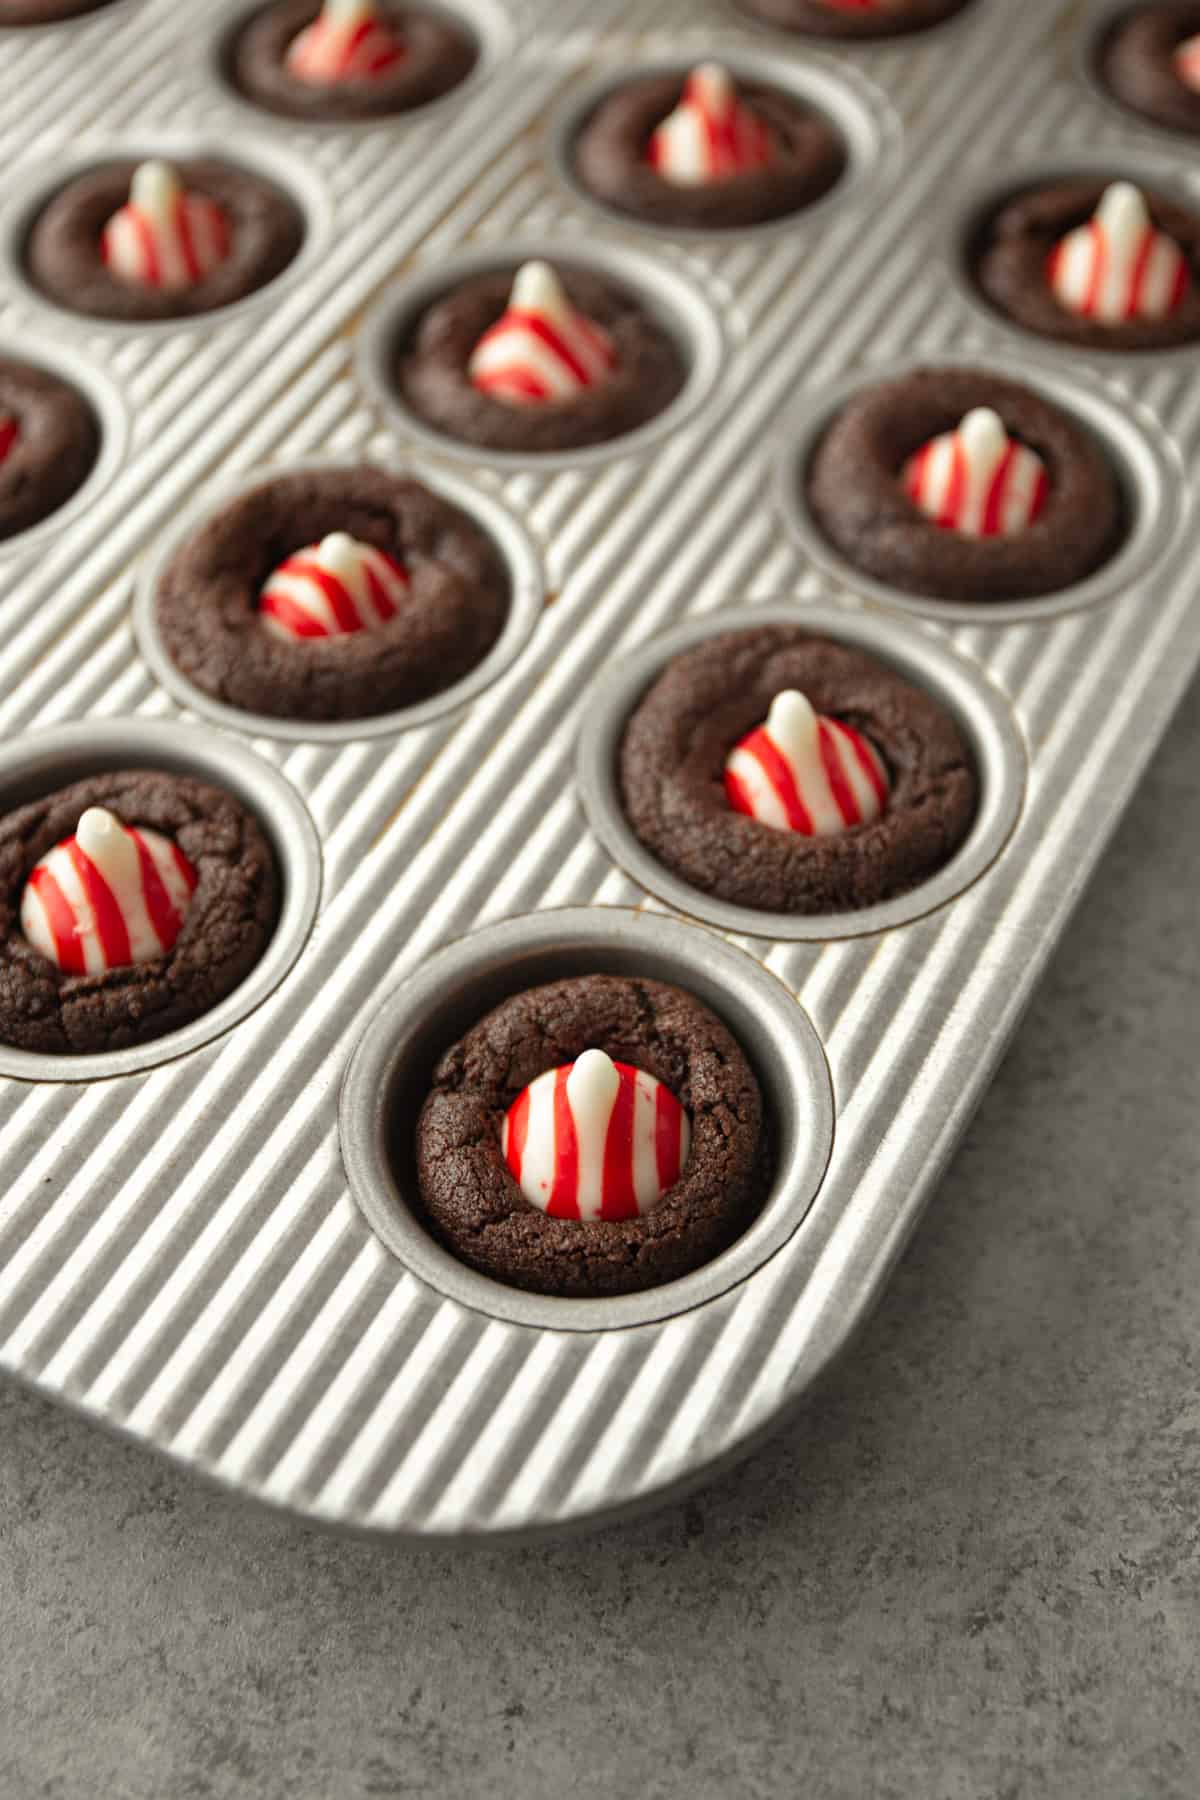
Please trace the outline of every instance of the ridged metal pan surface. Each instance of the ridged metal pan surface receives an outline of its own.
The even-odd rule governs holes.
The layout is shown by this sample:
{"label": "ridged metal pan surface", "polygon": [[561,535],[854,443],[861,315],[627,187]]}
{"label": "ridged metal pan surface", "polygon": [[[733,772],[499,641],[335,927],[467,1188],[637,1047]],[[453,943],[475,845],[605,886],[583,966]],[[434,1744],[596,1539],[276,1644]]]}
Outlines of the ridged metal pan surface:
{"label": "ridged metal pan surface", "polygon": [[[542,566],[545,602],[509,663],[454,710],[342,742],[296,741],[202,718],[194,741],[260,797],[281,776],[313,835],[304,891],[319,909],[252,1012],[154,1066],[86,1081],[34,1069],[0,1075],[0,1369],[249,1495],[342,1527],[419,1539],[526,1535],[623,1515],[698,1481],[775,1426],[846,1342],[885,1283],[1200,655],[1200,621],[1188,553],[1200,439],[1200,379],[1195,358],[1055,358],[990,316],[965,289],[947,231],[1014,169],[1168,161],[1195,192],[1188,158],[1096,96],[1080,44],[1101,8],[975,0],[950,27],[876,47],[807,44],[761,30],[721,0],[471,0],[487,50],[477,79],[428,113],[374,129],[289,128],[258,116],[220,84],[216,47],[237,10],[132,0],[55,29],[0,32],[0,134],[11,198],[0,266],[0,343],[84,363],[123,442],[105,476],[56,531],[13,542],[0,564],[0,773],[34,766],[39,735],[97,727],[107,757],[187,720],[186,697],[138,653],[132,602],[180,514],[241,481],[303,462],[376,456],[486,497]],[[707,970],[706,991],[736,1019],[767,981],[775,1020],[792,1015],[811,1083],[780,1099],[810,1151],[752,1248],[681,1296],[603,1319],[516,1304],[439,1269],[351,1191],[370,1159],[371,1120],[357,1113],[364,1069],[388,1076],[438,966],[481,980],[500,944],[556,968],[564,955],[628,956]],[[796,942],[692,923],[632,878],[583,814],[575,770],[591,682],[688,622],[741,617],[758,601],[929,661],[988,697],[1011,736],[1011,819],[970,881],[917,918]],[[1133,493],[1166,508],[1120,586],[1032,616],[913,610],[812,553],[780,483],[827,396],[900,362],[1024,360],[1120,425]],[[382,403],[370,332],[448,265],[504,260],[518,241],[644,270],[721,344],[720,364],[675,429],[587,461],[518,468],[448,452]],[[55,320],[19,276],[20,209],[52,173],[89,157],[182,143],[218,143],[292,187],[312,220],[306,263],[253,307],[148,332]],[[618,72],[724,54],[762,61],[865,120],[853,182],[788,230],[675,241],[598,211],[565,180],[560,150],[575,99]]]}

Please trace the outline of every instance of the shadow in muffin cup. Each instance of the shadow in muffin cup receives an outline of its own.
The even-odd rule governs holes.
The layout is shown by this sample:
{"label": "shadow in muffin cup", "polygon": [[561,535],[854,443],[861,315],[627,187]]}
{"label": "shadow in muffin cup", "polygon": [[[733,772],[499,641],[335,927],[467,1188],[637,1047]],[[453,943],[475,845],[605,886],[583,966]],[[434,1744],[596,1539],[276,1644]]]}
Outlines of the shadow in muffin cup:
{"label": "shadow in muffin cup", "polygon": [[428,724],[478,697],[510,668],[529,642],[544,605],[544,579],[539,555],[523,526],[502,502],[461,478],[445,472],[371,460],[371,466],[417,480],[462,511],[491,539],[509,579],[509,609],[500,637],[479,663],[458,681],[438,693],[405,708],[352,720],[316,721],[251,712],[219,701],[192,682],[172,659],[159,629],[157,595],[162,576],[181,547],[206,519],[236,498],[285,474],[357,466],[367,458],[326,458],[271,465],[240,473],[236,480],[226,479],[202,493],[159,544],[140,575],[132,616],[137,647],[158,683],[182,705],[228,730],[290,742],[338,744],[392,735]]}
{"label": "shadow in muffin cup", "polygon": [[[941,640],[875,613],[796,602],[757,604],[713,615],[667,631],[623,658],[599,678],[584,700],[576,766],[580,798],[591,829],[621,869],[644,888],[686,916],[728,932],[786,942],[823,942],[873,934],[908,924],[956,898],[984,874],[1009,840],[1023,807],[1028,754],[1007,701],[982,671]],[[714,638],[771,624],[797,627],[867,652],[931,695],[957,722],[971,753],[979,786],[979,805],[968,839],[946,865],[919,886],[898,897],[857,911],[815,915],[769,912],[717,899],[676,876],[636,836],[621,803],[617,773],[620,746],[631,714],[669,662],[682,653]]]}
{"label": "shadow in muffin cup", "polygon": [[[551,241],[544,238],[508,239],[436,262],[388,289],[365,321],[358,341],[358,369],[363,385],[396,431],[424,447],[472,464],[527,474],[586,468],[642,453],[673,433],[711,399],[726,364],[724,328],[709,300],[691,280],[652,254],[620,244],[573,236]],[[529,260],[555,260],[560,257],[565,266],[591,272],[627,289],[677,344],[688,372],[682,391],[656,418],[609,440],[575,449],[533,452],[491,449],[450,435],[429,423],[407,403],[396,378],[398,364],[427,311],[465,282],[479,276],[513,270]]]}
{"label": "shadow in muffin cup", "polygon": [[[825,389],[811,393],[787,416],[778,441],[776,491],[785,524],[807,558],[854,593],[888,608],[947,623],[995,625],[1053,619],[1118,597],[1144,578],[1170,551],[1184,518],[1183,466],[1178,452],[1147,409],[1036,359],[981,351],[969,354],[942,354],[869,365]],[[881,384],[903,379],[919,368],[983,368],[990,374],[1021,383],[1064,411],[1101,446],[1116,477],[1123,506],[1125,531],[1115,552],[1091,576],[1065,589],[1029,599],[969,602],[910,592],[865,574],[827,538],[808,503],[808,472],[815,452],[835,418],[856,395]]]}
{"label": "shadow in muffin cup", "polygon": [[[833,1147],[834,1099],[825,1053],[807,1015],[785,986],[746,954],[710,932],[653,913],[585,906],[518,917],[484,928],[440,950],[388,997],[368,1026],[347,1070],[340,1101],[341,1149],[351,1189],[368,1222],[386,1247],[429,1286],[475,1311],[514,1324],[584,1331],[630,1327],[666,1318],[703,1305],[743,1281],[794,1234],[819,1191]],[[469,1269],[435,1241],[423,1222],[415,1155],[416,1121],[440,1056],[491,1009],[515,994],[555,980],[592,973],[656,979],[685,990],[711,1009],[735,1036],[759,1081],[774,1158],[774,1175],[763,1209],[731,1247],[688,1276],[639,1293],[595,1300],[560,1299],[514,1289]]]}
{"label": "shadow in muffin cup", "polygon": [[93,1055],[54,1055],[34,1053],[0,1043],[0,1075],[30,1081],[77,1083],[140,1073],[205,1046],[248,1017],[285,979],[302,953],[319,908],[322,879],[322,848],[311,816],[294,788],[279,772],[247,748],[214,731],[183,723],[117,719],[93,720],[31,734],[0,747],[0,815],[89,776],[124,769],[152,769],[200,779],[233,795],[255,817],[271,846],[280,873],[282,897],[278,924],[260,959],[241,984],[221,1002],[183,1028],[144,1044]]}

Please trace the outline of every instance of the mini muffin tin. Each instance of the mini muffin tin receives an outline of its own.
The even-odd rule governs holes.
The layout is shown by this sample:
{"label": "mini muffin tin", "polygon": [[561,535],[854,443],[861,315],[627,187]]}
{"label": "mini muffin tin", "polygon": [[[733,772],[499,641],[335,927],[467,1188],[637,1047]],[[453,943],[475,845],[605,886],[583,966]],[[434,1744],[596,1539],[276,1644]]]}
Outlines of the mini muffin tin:
{"label": "mini muffin tin", "polygon": [[[1072,165],[1148,172],[1145,128],[1099,98],[1081,71],[1101,7],[977,0],[943,28],[873,46],[772,34],[721,0],[478,0],[463,9],[487,41],[479,74],[427,111],[371,127],[301,127],[256,114],[215,75],[215,45],[239,11],[143,0],[45,29],[0,30],[1,129],[11,187],[0,243],[0,343],[79,378],[105,424],[103,471],[57,521],[7,545],[0,566],[0,804],[124,762],[192,769],[237,791],[271,832],[284,876],[284,918],[264,965],[223,1009],[146,1051],[85,1060],[0,1056],[0,1368],[242,1492],[341,1526],[422,1539],[530,1534],[628,1513],[692,1485],[777,1427],[855,1331],[893,1267],[1200,655],[1200,621],[1187,554],[1200,444],[1200,355],[1094,357],[1024,338],[980,304],[961,278],[963,235],[989,195]],[[436,1053],[486,1006],[524,984],[590,968],[657,974],[691,989],[726,1018],[759,1071],[779,1155],[764,1214],[730,1252],[686,1280],[619,1301],[562,1302],[503,1289],[458,1266],[422,1232],[403,1161],[385,1156]],[[984,778],[982,818],[956,866],[882,915],[785,924],[719,917],[635,860],[612,804],[612,756],[623,714],[677,643],[777,615],[864,645],[938,690],[963,722]],[[511,652],[447,704],[354,729],[305,730],[209,708],[172,674],[155,642],[150,596],[161,558],[216,497],[299,463],[367,459],[406,469],[478,513],[515,569]],[[818,543],[805,516],[796,473],[836,398],[903,367],[961,360],[1018,375],[1073,409],[1109,445],[1131,507],[1128,545],[1089,589],[1018,607],[950,607],[862,581]],[[582,454],[516,461],[463,449],[418,428],[388,390],[387,349],[418,306],[461,272],[533,253],[604,267],[642,290],[692,359],[690,402],[646,432]],[[19,272],[29,201],[84,163],[131,148],[210,148],[271,173],[305,211],[310,234],[298,265],[246,305],[174,326],[97,325],[48,308]],[[601,211],[563,174],[563,137],[597,79],[715,57],[758,68],[861,122],[847,182],[784,229],[675,238]],[[1184,155],[1155,132],[1154,168],[1196,193]]]}

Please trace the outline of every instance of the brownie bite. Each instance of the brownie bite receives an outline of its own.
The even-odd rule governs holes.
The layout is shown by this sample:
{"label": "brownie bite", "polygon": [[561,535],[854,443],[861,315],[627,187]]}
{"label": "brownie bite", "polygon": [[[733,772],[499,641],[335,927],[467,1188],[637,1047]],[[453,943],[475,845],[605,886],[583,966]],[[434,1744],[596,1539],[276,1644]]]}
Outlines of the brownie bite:
{"label": "brownie bite", "polygon": [[8,539],[40,523],[69,501],[87,480],[97,462],[101,441],[100,425],[88,400],[70,383],[44,369],[13,358],[0,356],[0,540]]}
{"label": "brownie bite", "polygon": [[893,37],[920,31],[940,24],[962,10],[969,0],[870,0],[865,5],[862,0],[736,0],[743,11],[768,24],[790,31],[816,36],[843,39],[875,39]]}
{"label": "brownie bite", "polygon": [[222,704],[269,716],[319,721],[361,719],[410,707],[456,684],[484,659],[503,631],[511,601],[508,571],[491,537],[464,512],[417,481],[370,465],[301,469],[278,477],[229,502],[197,528],[172,557],[161,578],[156,599],[158,630],[168,654],[187,679]]}
{"label": "brownie bite", "polygon": [[587,447],[612,441],[645,425],[671,405],[686,385],[688,366],[673,337],[637,294],[610,278],[560,261],[511,266],[467,279],[434,302],[415,323],[407,341],[396,344],[394,366],[397,391],[414,414],[445,436],[486,449],[536,454]]}
{"label": "brownie bite", "polygon": [[636,1292],[678,1279],[713,1259],[745,1231],[765,1202],[772,1174],[771,1148],[759,1085],[738,1043],[715,1015],[691,995],[658,981],[594,974],[563,980],[514,995],[488,1014],[439,1060],[416,1127],[416,1161],[425,1223],[441,1244],[471,1268],[509,1286],[560,1297],[595,1298]]}
{"label": "brownie bite", "polygon": [[[988,603],[1058,593],[1086,579],[1117,551],[1127,529],[1124,496],[1110,461],[1093,437],[1058,405],[1033,390],[980,368],[925,368],[867,389],[850,400],[827,428],[801,477],[814,523],[841,555],[862,573],[904,591],[947,601]],[[986,409],[1001,423],[1011,446],[1038,459],[1045,477],[1041,505],[1015,518],[998,517],[972,531],[956,528],[953,511],[926,507],[913,479],[919,460],[935,442],[960,433],[964,422],[976,409]]]}
{"label": "brownie bite", "polygon": [[0,1043],[49,1055],[92,1055],[146,1043],[183,1028],[218,1005],[246,978],[268,946],[278,921],[281,882],[273,853],[256,819],[231,794],[194,778],[139,768],[91,776],[0,817]]}
{"label": "brownie bite", "polygon": [[30,226],[24,250],[25,267],[32,285],[64,308],[90,317],[132,324],[198,317],[246,298],[279,276],[299,253],[306,229],[297,204],[273,182],[246,168],[211,156],[168,165],[123,159],[102,164],[70,180],[47,201]]}
{"label": "brownie bite", "polygon": [[[761,625],[716,636],[670,660],[629,718],[620,746],[617,774],[622,805],[636,837],[667,869],[699,891],[731,904],[782,914],[844,913],[875,905],[914,889],[949,862],[968,836],[978,808],[978,780],[970,752],[956,721],[936,700],[875,658],[797,626]],[[775,721],[789,708],[800,715],[799,749]]]}
{"label": "brownie bite", "polygon": [[1200,214],[1162,192],[1121,181],[1091,177],[1053,181],[1012,195],[983,222],[969,251],[970,266],[979,289],[995,309],[1021,328],[1051,341],[1105,352],[1138,352],[1174,348],[1200,341]]}
{"label": "brownie bite", "polygon": [[839,133],[817,109],[791,92],[757,81],[735,81],[716,65],[702,65],[694,71],[650,75],[624,82],[601,100],[583,124],[572,151],[577,178],[596,199],[619,212],[648,223],[690,229],[732,230],[772,221],[812,204],[832,188],[846,167],[846,151]]}
{"label": "brownie bite", "polygon": [[253,11],[234,29],[222,58],[230,82],[251,101],[274,114],[305,121],[360,122],[392,117],[430,103],[457,87],[475,67],[480,50],[472,33],[444,12],[409,5],[377,4],[368,18],[352,22],[343,32],[315,0],[281,0]]}
{"label": "brownie bite", "polygon": [[1134,6],[1120,16],[1103,35],[1098,49],[1097,72],[1115,99],[1134,112],[1164,128],[1200,137],[1200,4],[1195,0],[1175,0],[1171,3]]}

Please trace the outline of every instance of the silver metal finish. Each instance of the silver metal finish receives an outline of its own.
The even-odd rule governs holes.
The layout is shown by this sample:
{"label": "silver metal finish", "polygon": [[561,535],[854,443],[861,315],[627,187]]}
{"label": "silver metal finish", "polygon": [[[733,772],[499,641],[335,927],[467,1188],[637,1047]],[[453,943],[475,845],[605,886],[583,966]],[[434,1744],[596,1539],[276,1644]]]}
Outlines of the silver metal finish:
{"label": "silver metal finish", "polygon": [[0,558],[28,553],[50,538],[60,536],[99,498],[123,464],[128,445],[129,419],[124,399],[117,384],[71,347],[22,333],[10,342],[0,343],[0,356],[8,355],[36,366],[74,386],[87,399],[98,423],[100,441],[96,464],[75,495],[47,519],[0,541]]}
{"label": "silver metal finish", "polygon": [[[828,942],[891,930],[910,923],[960,895],[990,867],[1010,837],[1020,813],[1027,769],[1024,745],[1007,702],[983,674],[939,640],[869,611],[792,605],[732,609],[671,630],[613,666],[585,697],[576,772],[580,798],[592,829],[620,867],[653,894],[681,912],[727,932],[782,942]],[[672,658],[702,642],[759,624],[795,624],[869,652],[937,699],[956,718],[971,749],[980,783],[980,808],[970,835],[958,854],[925,884],[905,895],[857,912],[808,916],[765,912],[718,900],[675,876],[640,843],[626,819],[616,783],[616,763],[626,724],[636,704]]]}
{"label": "silver metal finish", "polygon": [[[654,1322],[703,1305],[751,1275],[798,1228],[824,1176],[833,1142],[833,1099],[828,1068],[816,1033],[791,994],[753,959],[713,935],[656,914],[592,906],[527,915],[478,931],[440,951],[382,1005],[351,1062],[340,1102],[341,1146],[352,1191],[377,1234],[402,1263],[438,1291],[488,1317],[555,1330],[611,1330]],[[410,1139],[437,1058],[490,1009],[513,994],[548,981],[597,973],[666,980],[696,995],[723,1019],[753,1065],[764,1094],[776,1158],[773,1186],[758,1220],[724,1255],[687,1277],[644,1293],[599,1300],[562,1300],[519,1292],[470,1271],[431,1240],[421,1223],[412,1170],[400,1167],[392,1146]]]}
{"label": "silver metal finish", "polygon": [[[1055,617],[1128,594],[1137,582],[1150,577],[1172,547],[1185,513],[1183,469],[1178,451],[1162,432],[1149,408],[1121,400],[1097,385],[1065,374],[1045,357],[1008,355],[938,357],[934,367],[977,366],[1032,387],[1069,414],[1101,444],[1117,474],[1125,498],[1128,533],[1117,552],[1091,576],[1069,588],[1039,598],[988,603],[988,618],[1009,623]],[[906,592],[859,571],[824,534],[807,504],[807,472],[821,439],[845,404],[864,388],[909,374],[917,364],[907,361],[877,365],[810,395],[789,417],[779,440],[777,498],[785,521],[805,554],[839,582],[885,607],[948,622],[978,621],[982,607]]]}
{"label": "silver metal finish", "polygon": [[23,736],[0,747],[0,814],[77,781],[111,770],[146,768],[194,776],[232,792],[257,817],[273,847],[282,879],[282,907],[274,937],[253,972],[228,998],[186,1027],[141,1046],[94,1055],[60,1056],[31,1053],[0,1043],[0,1075],[30,1082],[84,1082],[137,1074],[205,1046],[247,1018],[285,980],[302,953],[318,911],[321,887],[321,846],[309,814],[291,784],[247,748],[192,725],[123,719],[77,724]]}
{"label": "silver metal finish", "polygon": [[658,417],[612,441],[580,449],[527,454],[483,449],[452,439],[410,410],[394,378],[399,349],[409,340],[423,313],[463,280],[555,253],[547,240],[527,238],[441,260],[387,292],[364,327],[360,341],[359,369],[365,387],[402,433],[428,449],[475,464],[482,463],[506,471],[584,469],[643,451],[674,433],[712,399],[726,364],[724,334],[717,314],[700,289],[668,263],[616,241],[603,245],[594,238],[564,247],[563,258],[575,266],[613,277],[639,298],[680,346],[688,367],[687,381],[677,399]]}
{"label": "silver metal finish", "polygon": [[[129,756],[131,717],[182,750],[202,737],[213,777],[274,768],[304,800],[323,845],[322,909],[291,971],[247,1018],[166,1062],[102,1081],[0,1077],[0,1369],[244,1493],[339,1526],[420,1539],[527,1535],[624,1515],[686,1487],[756,1443],[807,1392],[880,1293],[1200,653],[1200,615],[1188,542],[1200,433],[1196,357],[1091,358],[1086,393],[1121,419],[1168,507],[1172,466],[1188,470],[1183,530],[1164,530],[1106,603],[1022,619],[994,609],[899,624],[899,601],[822,574],[786,527],[772,489],[789,433],[816,396],[897,360],[1003,362],[1015,337],[949,276],[943,222],[1030,170],[1134,165],[1131,128],[1073,74],[1079,6],[977,0],[949,27],[872,48],[824,46],[820,62],[856,90],[866,69],[903,125],[903,148],[871,182],[772,236],[672,244],[608,226],[555,175],[547,131],[587,66],[701,60],[715,45],[804,58],[801,43],[738,22],[724,0],[544,0],[515,12],[510,47],[456,103],[377,129],[279,132],[211,80],[212,9],[147,0],[0,42],[0,147],[15,191],[38,192],[86,154],[193,140],[248,160],[269,154],[306,206],[325,195],[337,229],[313,231],[303,267],[250,307],[173,328],[105,328],[54,314],[54,332],[123,394],[132,423],[126,454],[92,504],[1,566],[0,737],[13,768],[36,773],[39,733],[71,727],[84,765],[112,727]],[[802,1180],[762,1260],[666,1316],[635,1325],[521,1322],[519,1299],[459,1291],[456,1272],[435,1271],[369,1182],[373,1073],[410,1039],[439,949],[474,983],[504,942],[506,978],[560,930],[559,908],[584,917],[592,957],[615,919],[751,1031],[760,965],[768,1034],[791,1007],[803,1059],[811,1020],[829,1066],[838,1120],[827,1170],[806,1211]],[[605,668],[688,620],[739,618],[748,602],[780,599],[927,643],[1010,713],[1029,754],[1025,800],[1005,849],[960,895],[908,924],[822,943],[721,937],[665,918],[584,821],[573,770],[587,691]],[[131,609],[139,568],[208,483],[237,485],[263,466],[396,454],[426,478],[450,459],[522,524],[545,566],[549,604],[522,653],[467,705],[401,732],[340,743],[191,728],[133,639]],[[355,371],[364,318],[473,259],[509,260],[525,245],[647,273],[647,294],[700,331],[706,367],[695,410],[589,460],[507,466],[428,438]],[[0,267],[0,342],[20,348],[47,313],[9,263]],[[1020,369],[1039,382],[1076,364],[1021,338]],[[790,1057],[763,1078],[793,1080]]]}
{"label": "silver metal finish", "polygon": [[875,183],[884,181],[889,162],[894,169],[900,146],[900,127],[884,93],[851,68],[840,70],[830,58],[748,49],[735,38],[731,47],[721,44],[715,52],[737,81],[756,81],[788,93],[823,115],[840,132],[847,158],[846,170],[830,192],[799,212],[754,226],[711,231],[668,228],[634,218],[596,199],[577,177],[575,149],[581,130],[600,104],[621,85],[631,79],[687,72],[680,60],[658,61],[632,68],[627,55],[615,56],[607,73],[596,78],[593,63],[587,64],[590,79],[570,94],[551,121],[547,142],[554,170],[574,200],[593,210],[609,225],[633,230],[669,241],[711,246],[715,241],[757,241],[795,233],[830,208],[870,202]]}
{"label": "silver metal finish", "polygon": [[[248,712],[218,701],[194,685],[178,668],[164,646],[158,628],[157,595],[161,577],[181,545],[216,509],[236,495],[297,469],[334,467],[330,459],[260,468],[206,490],[161,539],[143,568],[134,605],[134,628],[140,652],[158,681],[183,707],[227,729],[293,742],[329,745],[391,735],[426,724],[468,703],[489,687],[523,651],[538,622],[544,604],[544,584],[538,554],[523,526],[498,499],[452,473],[422,470],[419,475],[429,487],[473,517],[490,536],[508,569],[511,595],[509,614],[499,639],[481,663],[450,688],[404,710],[349,722],[310,723]],[[415,473],[389,458],[373,458],[403,473]]]}

